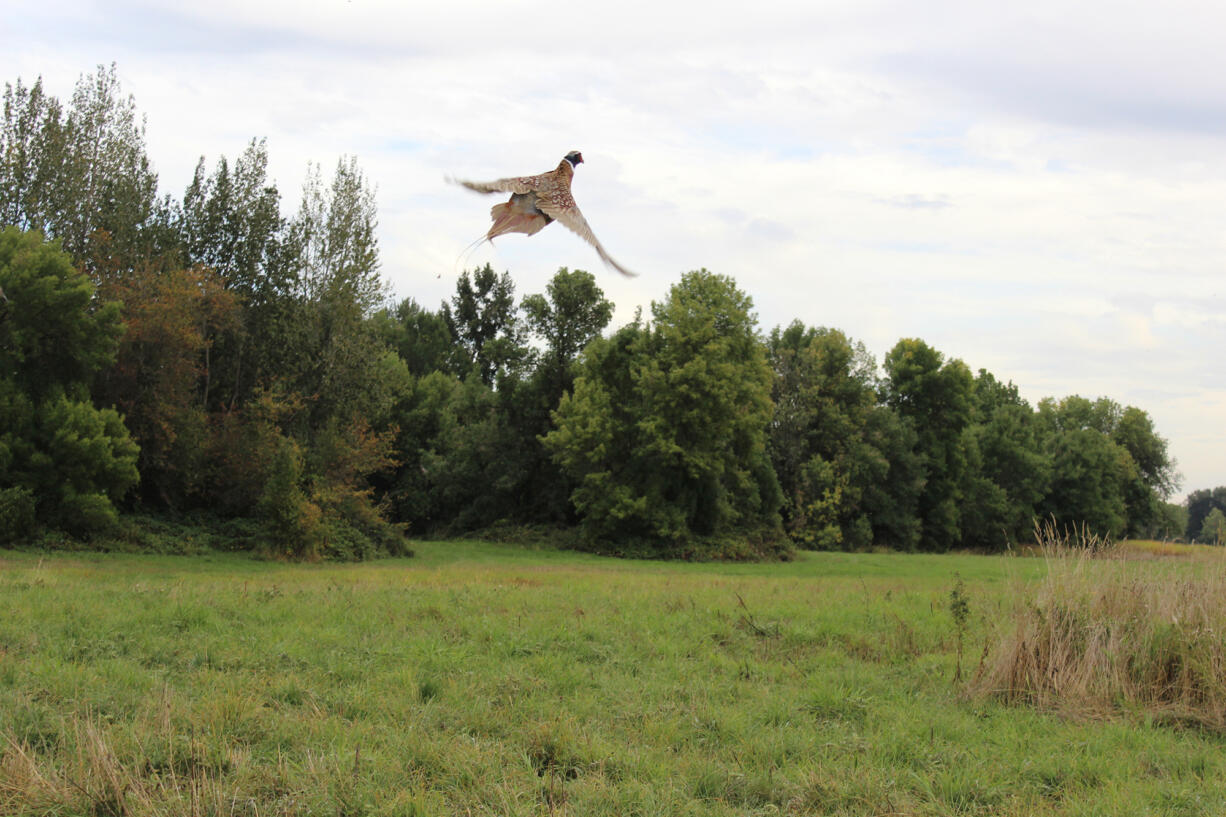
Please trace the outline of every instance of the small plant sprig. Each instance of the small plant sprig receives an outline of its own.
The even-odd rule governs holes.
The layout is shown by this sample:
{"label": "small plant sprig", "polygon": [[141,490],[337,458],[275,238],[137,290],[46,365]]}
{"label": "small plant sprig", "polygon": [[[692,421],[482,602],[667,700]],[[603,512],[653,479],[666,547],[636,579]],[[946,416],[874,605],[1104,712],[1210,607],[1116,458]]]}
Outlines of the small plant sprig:
{"label": "small plant sprig", "polygon": [[964,638],[969,617],[969,602],[963,580],[959,575],[955,573],[955,582],[949,597],[949,609],[955,625],[956,635],[956,661],[954,683],[959,683],[962,679],[962,663]]}

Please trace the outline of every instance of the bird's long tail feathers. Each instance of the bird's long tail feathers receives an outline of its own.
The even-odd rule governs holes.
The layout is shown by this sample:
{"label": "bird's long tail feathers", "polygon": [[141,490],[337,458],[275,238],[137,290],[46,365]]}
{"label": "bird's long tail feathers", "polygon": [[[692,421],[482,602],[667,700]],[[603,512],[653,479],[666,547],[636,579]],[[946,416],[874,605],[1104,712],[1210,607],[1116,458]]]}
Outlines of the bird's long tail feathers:
{"label": "bird's long tail feathers", "polygon": [[514,196],[510,201],[494,205],[491,209],[492,224],[486,235],[474,241],[463,250],[456,262],[456,270],[458,274],[461,261],[464,260],[484,242],[492,243],[494,238],[510,233],[522,233],[530,236],[540,231],[550,222],[549,218],[534,208],[533,201]]}
{"label": "bird's long tail feathers", "polygon": [[457,257],[453,271],[454,274],[458,275],[462,263],[466,263],[468,259],[474,251],[480,247],[480,245],[490,240],[488,236],[482,236],[465,247]]}

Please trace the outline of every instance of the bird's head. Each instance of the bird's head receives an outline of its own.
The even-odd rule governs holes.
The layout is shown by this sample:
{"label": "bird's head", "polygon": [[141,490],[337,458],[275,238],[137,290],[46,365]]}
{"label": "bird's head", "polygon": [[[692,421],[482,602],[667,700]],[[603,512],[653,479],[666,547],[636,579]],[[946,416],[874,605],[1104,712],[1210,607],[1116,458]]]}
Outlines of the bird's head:
{"label": "bird's head", "polygon": [[569,162],[573,168],[584,161],[582,155],[579,151],[572,151],[565,155],[565,160]]}

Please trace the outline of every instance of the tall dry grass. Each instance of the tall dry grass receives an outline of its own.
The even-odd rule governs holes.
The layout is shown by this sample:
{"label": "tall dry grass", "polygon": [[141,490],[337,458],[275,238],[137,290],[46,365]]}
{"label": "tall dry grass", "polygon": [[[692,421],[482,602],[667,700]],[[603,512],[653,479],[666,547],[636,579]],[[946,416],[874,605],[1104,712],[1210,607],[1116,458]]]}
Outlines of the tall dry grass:
{"label": "tall dry grass", "polygon": [[208,774],[195,769],[184,775],[171,768],[164,774],[150,775],[119,760],[103,728],[92,719],[69,717],[70,728],[66,737],[72,748],[55,763],[27,745],[5,737],[0,744],[0,815],[80,814],[101,817],[128,817],[132,815],[182,815],[186,817],[245,814],[241,802]]}
{"label": "tall dry grass", "polygon": [[1049,524],[1037,527],[1036,536],[1048,568],[1045,579],[1018,587],[1007,622],[1000,626],[995,650],[990,648],[967,693],[1093,717],[1141,711],[1157,720],[1191,724],[1226,731],[1226,561],[1164,562],[1131,560],[1120,548],[1085,531],[1064,532]]}

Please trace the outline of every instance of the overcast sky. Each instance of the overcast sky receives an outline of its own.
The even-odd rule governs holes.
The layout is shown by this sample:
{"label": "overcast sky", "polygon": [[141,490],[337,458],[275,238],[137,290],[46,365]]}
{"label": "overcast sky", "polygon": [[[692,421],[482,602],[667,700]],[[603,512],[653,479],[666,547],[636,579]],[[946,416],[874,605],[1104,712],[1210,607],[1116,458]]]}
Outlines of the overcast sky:
{"label": "overcast sky", "polygon": [[794,320],[841,329],[880,359],[901,337],[915,337],[1019,387],[1024,397],[1103,396],[1148,410],[1185,476],[1180,492],[1226,484],[1226,6],[1213,2],[958,2],[954,0],[814,2],[468,2],[216,0],[195,4],[130,1],[20,0],[6,14],[0,80],[43,78],[48,91],[67,100],[78,77],[112,61],[147,122],[147,146],[164,191],[180,197],[199,158],[235,157],[253,137],[267,138],[271,170],[287,211],[295,210],[308,162],[320,162],[327,177],[340,157],[353,155],[377,189],[383,271],[395,293],[434,308],[454,291],[457,256],[487,229],[490,199],[444,183],[444,175],[484,179],[550,170],[572,148],[585,153],[573,186],[576,199],[609,253],[640,276],[628,280],[604,268],[588,246],[556,225],[533,237],[508,236],[468,260],[512,272],[520,295],[541,291],[559,266],[594,271],[623,322],[663,297],[684,271],[702,267],[731,276],[753,298],[764,330]]}

